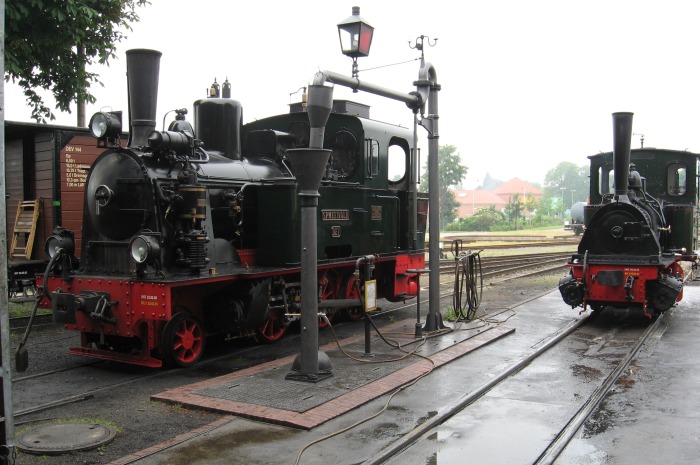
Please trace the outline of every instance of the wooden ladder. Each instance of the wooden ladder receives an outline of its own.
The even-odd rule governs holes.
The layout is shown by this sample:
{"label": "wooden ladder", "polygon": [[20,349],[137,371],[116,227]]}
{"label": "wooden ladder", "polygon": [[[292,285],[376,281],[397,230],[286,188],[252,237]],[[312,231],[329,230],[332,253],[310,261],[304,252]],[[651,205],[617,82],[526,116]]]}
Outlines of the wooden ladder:
{"label": "wooden ladder", "polygon": [[23,258],[29,260],[31,256],[34,240],[40,209],[41,199],[26,201],[19,201],[10,252],[10,258]]}

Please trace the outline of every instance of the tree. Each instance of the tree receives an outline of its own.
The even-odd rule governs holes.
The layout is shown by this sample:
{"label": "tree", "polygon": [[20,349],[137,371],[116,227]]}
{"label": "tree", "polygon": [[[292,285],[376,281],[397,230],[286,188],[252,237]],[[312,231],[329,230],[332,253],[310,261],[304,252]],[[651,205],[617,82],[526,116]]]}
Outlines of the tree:
{"label": "tree", "polygon": [[[456,218],[456,211],[459,206],[459,202],[454,197],[454,193],[448,188],[460,184],[469,169],[461,163],[461,156],[456,151],[456,147],[452,145],[439,146],[438,157],[438,172],[440,204],[440,230],[444,229],[445,225],[452,221]],[[424,192],[428,192],[428,162],[424,165],[425,170],[421,178],[420,189]]]}
{"label": "tree", "polygon": [[508,217],[510,221],[514,223],[514,229],[517,230],[518,228],[518,219],[522,216],[523,206],[519,194],[516,193],[512,195],[504,209],[504,214]]}
{"label": "tree", "polygon": [[55,119],[52,110],[44,104],[36,89],[49,89],[54,96],[58,110],[70,112],[70,105],[74,100],[94,103],[95,99],[90,92],[91,83],[100,83],[98,74],[86,71],[87,67],[96,63],[107,64],[110,59],[115,58],[116,44],[126,37],[123,32],[131,29],[130,24],[139,20],[134,8],[150,4],[147,0],[16,0],[6,2],[5,80],[15,82],[23,89],[27,102],[32,109],[32,118],[42,122]]}
{"label": "tree", "polygon": [[482,189],[485,190],[493,190],[503,184],[503,181],[496,179],[492,178],[490,174],[486,172],[482,185]]}
{"label": "tree", "polygon": [[554,168],[547,172],[545,176],[544,189],[546,195],[553,198],[557,197],[562,199],[563,209],[570,208],[573,203],[587,199],[589,188],[589,169],[587,165],[579,166],[571,162],[561,162]]}

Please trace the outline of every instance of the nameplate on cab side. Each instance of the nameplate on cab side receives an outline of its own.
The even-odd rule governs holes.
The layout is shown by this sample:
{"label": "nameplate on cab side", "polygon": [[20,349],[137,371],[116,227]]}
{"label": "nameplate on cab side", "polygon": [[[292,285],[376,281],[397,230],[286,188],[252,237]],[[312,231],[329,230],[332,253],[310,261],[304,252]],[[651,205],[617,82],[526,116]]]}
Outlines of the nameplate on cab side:
{"label": "nameplate on cab side", "polygon": [[349,210],[322,210],[321,213],[322,221],[349,221]]}

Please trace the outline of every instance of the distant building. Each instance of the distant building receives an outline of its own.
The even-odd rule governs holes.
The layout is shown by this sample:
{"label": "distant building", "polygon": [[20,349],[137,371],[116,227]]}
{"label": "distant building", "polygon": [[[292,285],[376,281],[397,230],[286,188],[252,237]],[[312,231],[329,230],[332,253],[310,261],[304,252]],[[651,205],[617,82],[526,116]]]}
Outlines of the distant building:
{"label": "distant building", "polygon": [[542,197],[544,193],[530,184],[517,178],[514,178],[502,184],[493,190],[453,190],[455,198],[460,204],[457,215],[458,217],[471,216],[482,208],[487,208],[492,206],[498,211],[502,211],[511,200],[514,194],[519,194],[520,198],[530,195],[538,202]]}
{"label": "distant building", "polygon": [[490,191],[502,198],[506,204],[512,199],[513,195],[518,194],[520,198],[530,195],[537,201],[541,199],[544,193],[527,182],[517,178],[512,178],[492,191]]}

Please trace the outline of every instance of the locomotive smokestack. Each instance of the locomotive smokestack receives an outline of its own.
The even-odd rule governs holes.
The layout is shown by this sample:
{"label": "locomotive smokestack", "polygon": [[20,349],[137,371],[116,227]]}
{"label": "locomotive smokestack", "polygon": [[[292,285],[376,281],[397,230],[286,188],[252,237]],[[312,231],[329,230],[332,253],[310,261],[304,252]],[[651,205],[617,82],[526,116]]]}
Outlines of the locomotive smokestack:
{"label": "locomotive smokestack", "polygon": [[156,114],[160,59],[163,54],[159,51],[144,49],[134,49],[126,51],[127,61],[127,75],[129,106],[130,131],[129,146],[146,146],[148,136],[156,127]]}
{"label": "locomotive smokestack", "polygon": [[619,201],[628,201],[628,189],[630,154],[632,130],[633,113],[629,112],[612,113],[613,119],[613,136],[614,140],[613,157],[614,179],[615,198]]}

